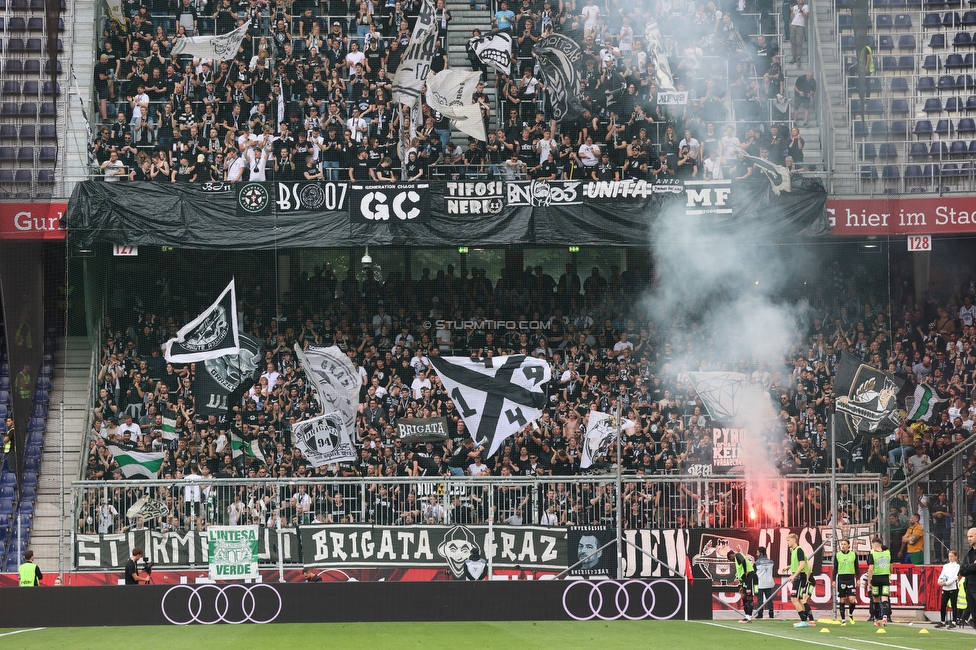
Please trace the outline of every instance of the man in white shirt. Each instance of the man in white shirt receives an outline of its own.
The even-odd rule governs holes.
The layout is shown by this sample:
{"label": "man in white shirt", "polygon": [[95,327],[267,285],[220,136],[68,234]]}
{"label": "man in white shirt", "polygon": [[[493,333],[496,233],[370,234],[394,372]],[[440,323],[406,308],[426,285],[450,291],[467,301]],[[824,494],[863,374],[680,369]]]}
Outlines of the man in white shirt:
{"label": "man in white shirt", "polygon": [[719,157],[717,150],[712,150],[711,154],[704,164],[705,174],[705,179],[719,180],[724,178],[722,165],[723,165],[724,160]]}
{"label": "man in white shirt", "polygon": [[626,332],[622,332],[618,341],[614,345],[613,349],[616,354],[617,352],[617,361],[626,357],[622,352],[626,349],[633,351],[634,347],[633,343],[628,340],[628,336]]}
{"label": "man in white shirt", "polygon": [[118,431],[119,435],[123,435],[126,433],[130,433],[133,437],[132,439],[134,442],[138,440],[137,436],[141,436],[141,430],[139,426],[133,422],[133,416],[128,412],[125,416],[124,424],[120,425]]}
{"label": "man in white shirt", "polygon": [[356,73],[356,64],[365,62],[365,54],[359,50],[359,46],[357,41],[353,40],[350,44],[350,50],[345,57],[345,62],[348,68],[349,74],[349,78],[352,79]]}
{"label": "man in white shirt", "polygon": [[237,151],[232,148],[227,151],[225,164],[226,168],[226,178],[228,182],[233,183],[239,182],[243,180],[243,173],[246,168],[247,164],[246,160],[238,156]]}
{"label": "man in white shirt", "polygon": [[689,148],[689,153],[692,159],[696,160],[700,160],[700,155],[701,151],[700,142],[692,136],[691,130],[685,130],[684,138],[679,142],[679,149],[680,149],[686,146]]}
{"label": "man in white shirt", "polygon": [[593,144],[592,137],[587,137],[585,143],[580,146],[578,152],[578,157],[585,168],[593,168],[599,163],[600,157],[600,151],[599,147]]}
{"label": "man in white shirt", "polygon": [[357,143],[362,144],[368,130],[368,123],[361,115],[359,108],[353,108],[353,115],[346,123],[346,127],[350,130],[352,140]]}
{"label": "man in white shirt", "polygon": [[797,3],[791,7],[790,39],[792,56],[791,63],[796,64],[801,60],[805,44],[805,29],[806,21],[809,16],[809,9],[803,0],[797,0]]}
{"label": "man in white shirt", "polygon": [[261,377],[267,379],[268,383],[268,390],[272,391],[281,375],[276,370],[274,364],[269,362],[266,371],[262,373]]}
{"label": "man in white shirt", "polygon": [[594,4],[594,0],[587,0],[586,4],[582,9],[580,14],[583,19],[583,26],[585,30],[590,30],[592,31],[596,29],[600,15],[600,9]]}
{"label": "man in white shirt", "polygon": [[433,386],[427,376],[427,372],[421,370],[413,380],[411,386],[411,391],[414,398],[418,400],[422,398],[422,391],[424,388],[429,389]]}

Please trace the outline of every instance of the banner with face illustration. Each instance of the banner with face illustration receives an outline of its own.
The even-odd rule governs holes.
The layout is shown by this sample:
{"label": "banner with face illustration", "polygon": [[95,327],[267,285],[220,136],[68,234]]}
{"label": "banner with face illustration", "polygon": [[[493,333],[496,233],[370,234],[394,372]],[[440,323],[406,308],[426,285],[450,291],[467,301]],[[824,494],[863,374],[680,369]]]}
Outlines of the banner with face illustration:
{"label": "banner with face illustration", "polygon": [[190,363],[213,359],[229,354],[238,354],[240,350],[236,303],[235,283],[233,278],[214,303],[195,319],[181,328],[175,338],[169,340],[165,345],[165,359],[172,363]]}

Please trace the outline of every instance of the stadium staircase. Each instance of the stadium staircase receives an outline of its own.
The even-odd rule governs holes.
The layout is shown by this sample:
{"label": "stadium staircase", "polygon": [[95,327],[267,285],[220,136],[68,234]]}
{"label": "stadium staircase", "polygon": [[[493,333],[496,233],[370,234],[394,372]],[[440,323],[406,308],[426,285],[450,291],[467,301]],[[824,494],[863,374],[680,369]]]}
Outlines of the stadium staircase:
{"label": "stadium staircase", "polygon": [[[471,9],[468,0],[448,0],[445,4],[452,17],[448,30],[448,41],[445,47],[448,52],[449,67],[467,70],[472,70],[466,52],[466,45],[471,36],[473,29],[480,29],[483,35],[491,32],[491,14],[489,9]],[[491,128],[497,129],[497,110],[495,82],[495,72],[490,69],[484,91],[489,98],[492,112],[489,124]],[[453,128],[452,135],[455,144],[460,144],[463,149],[467,148],[468,136]],[[491,6],[486,0],[478,0],[477,6]]]}
{"label": "stadium staircase", "polygon": [[[59,453],[61,449],[60,420],[60,403],[64,401],[64,485],[68,486],[80,477],[80,466],[91,398],[91,388],[93,380],[92,351],[87,337],[69,337],[64,345],[59,345],[55,358],[47,431],[41,457],[34,517],[29,548],[35,552],[35,560],[45,573],[59,570],[60,515],[62,507],[61,474]],[[70,493],[66,493],[64,507],[66,545],[69,540],[73,522]],[[66,557],[65,571],[71,567]]]}
{"label": "stadium staircase", "polygon": [[69,198],[76,182],[87,179],[89,167],[89,120],[93,131],[101,118],[97,110],[92,111],[94,94],[93,79],[95,58],[97,49],[95,40],[96,34],[102,34],[102,25],[95,24],[96,10],[95,0],[75,0],[69,5],[74,14],[75,28],[68,46],[70,55],[66,61],[69,83],[66,108],[66,128],[62,129],[64,136],[64,169],[59,171],[63,176],[64,197]]}

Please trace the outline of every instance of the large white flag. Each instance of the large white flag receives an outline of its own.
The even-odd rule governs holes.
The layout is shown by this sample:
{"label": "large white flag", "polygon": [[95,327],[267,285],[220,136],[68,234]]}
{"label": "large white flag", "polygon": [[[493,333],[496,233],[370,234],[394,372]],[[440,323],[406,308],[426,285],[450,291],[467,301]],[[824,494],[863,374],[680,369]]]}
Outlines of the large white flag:
{"label": "large white flag", "polygon": [[351,435],[356,431],[355,425],[362,379],[349,357],[337,345],[326,348],[310,348],[304,351],[296,343],[295,351],[305,373],[316,392],[323,412],[328,413],[337,412],[341,414],[346,431]]}
{"label": "large white flag", "polygon": [[229,354],[239,354],[240,350],[237,314],[235,283],[233,278],[214,303],[199,316],[179,330],[176,337],[167,341],[164,347],[166,361],[174,363],[189,363],[213,359]]}
{"label": "large white flag", "polygon": [[174,41],[171,50],[171,54],[182,55],[188,55],[194,58],[221,60],[228,60],[235,57],[242,42],[245,37],[249,25],[246,23],[226,34],[217,36],[199,36],[179,38]]}
{"label": "large white flag", "polygon": [[475,441],[487,441],[489,446],[488,456],[492,456],[506,439],[540,416],[546,404],[545,384],[551,380],[551,368],[545,360],[523,355],[500,356],[477,360],[462,357],[448,358],[431,355],[429,359]]}
{"label": "large white flag", "polygon": [[487,139],[480,106],[471,102],[481,73],[474,71],[465,71],[451,68],[428,77],[427,83],[426,100],[432,109],[448,117],[460,131],[480,141]]}
{"label": "large white flag", "polygon": [[125,28],[126,24],[125,14],[123,10],[123,4],[122,0],[106,0],[107,7],[110,18],[118,23],[121,28]]}
{"label": "large white flag", "polygon": [[495,32],[478,37],[474,37],[469,40],[470,45],[480,61],[507,75],[511,75],[511,66],[512,36],[506,32]]}
{"label": "large white flag", "polygon": [[341,413],[335,412],[304,421],[296,422],[292,427],[293,443],[315,468],[332,463],[356,460],[356,455]]}
{"label": "large white flag", "polygon": [[[589,411],[584,442],[582,446],[581,461],[580,468],[588,468],[598,458],[607,454],[612,446],[616,441],[618,433],[617,416],[597,411]],[[635,423],[629,419],[623,418],[618,429],[622,432],[631,430],[635,427]]]}
{"label": "large white flag", "polygon": [[393,79],[392,94],[395,102],[413,107],[419,100],[422,89],[429,73],[438,31],[433,3],[428,0],[424,0],[408,44],[401,57],[401,62]]}

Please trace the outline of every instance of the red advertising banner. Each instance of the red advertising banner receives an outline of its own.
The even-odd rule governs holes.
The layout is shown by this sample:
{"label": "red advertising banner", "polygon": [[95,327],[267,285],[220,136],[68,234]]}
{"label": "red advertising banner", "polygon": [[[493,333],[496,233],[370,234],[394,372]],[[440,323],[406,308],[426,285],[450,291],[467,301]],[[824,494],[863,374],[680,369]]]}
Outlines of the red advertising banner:
{"label": "red advertising banner", "polygon": [[918,197],[900,196],[880,199],[832,199],[827,201],[827,211],[832,234],[847,236],[872,236],[914,234],[955,234],[976,233],[976,196],[946,196]]}
{"label": "red advertising banner", "polygon": [[21,239],[65,240],[65,232],[62,219],[67,207],[67,203],[46,202],[22,203],[18,202],[0,202],[0,239]]}

